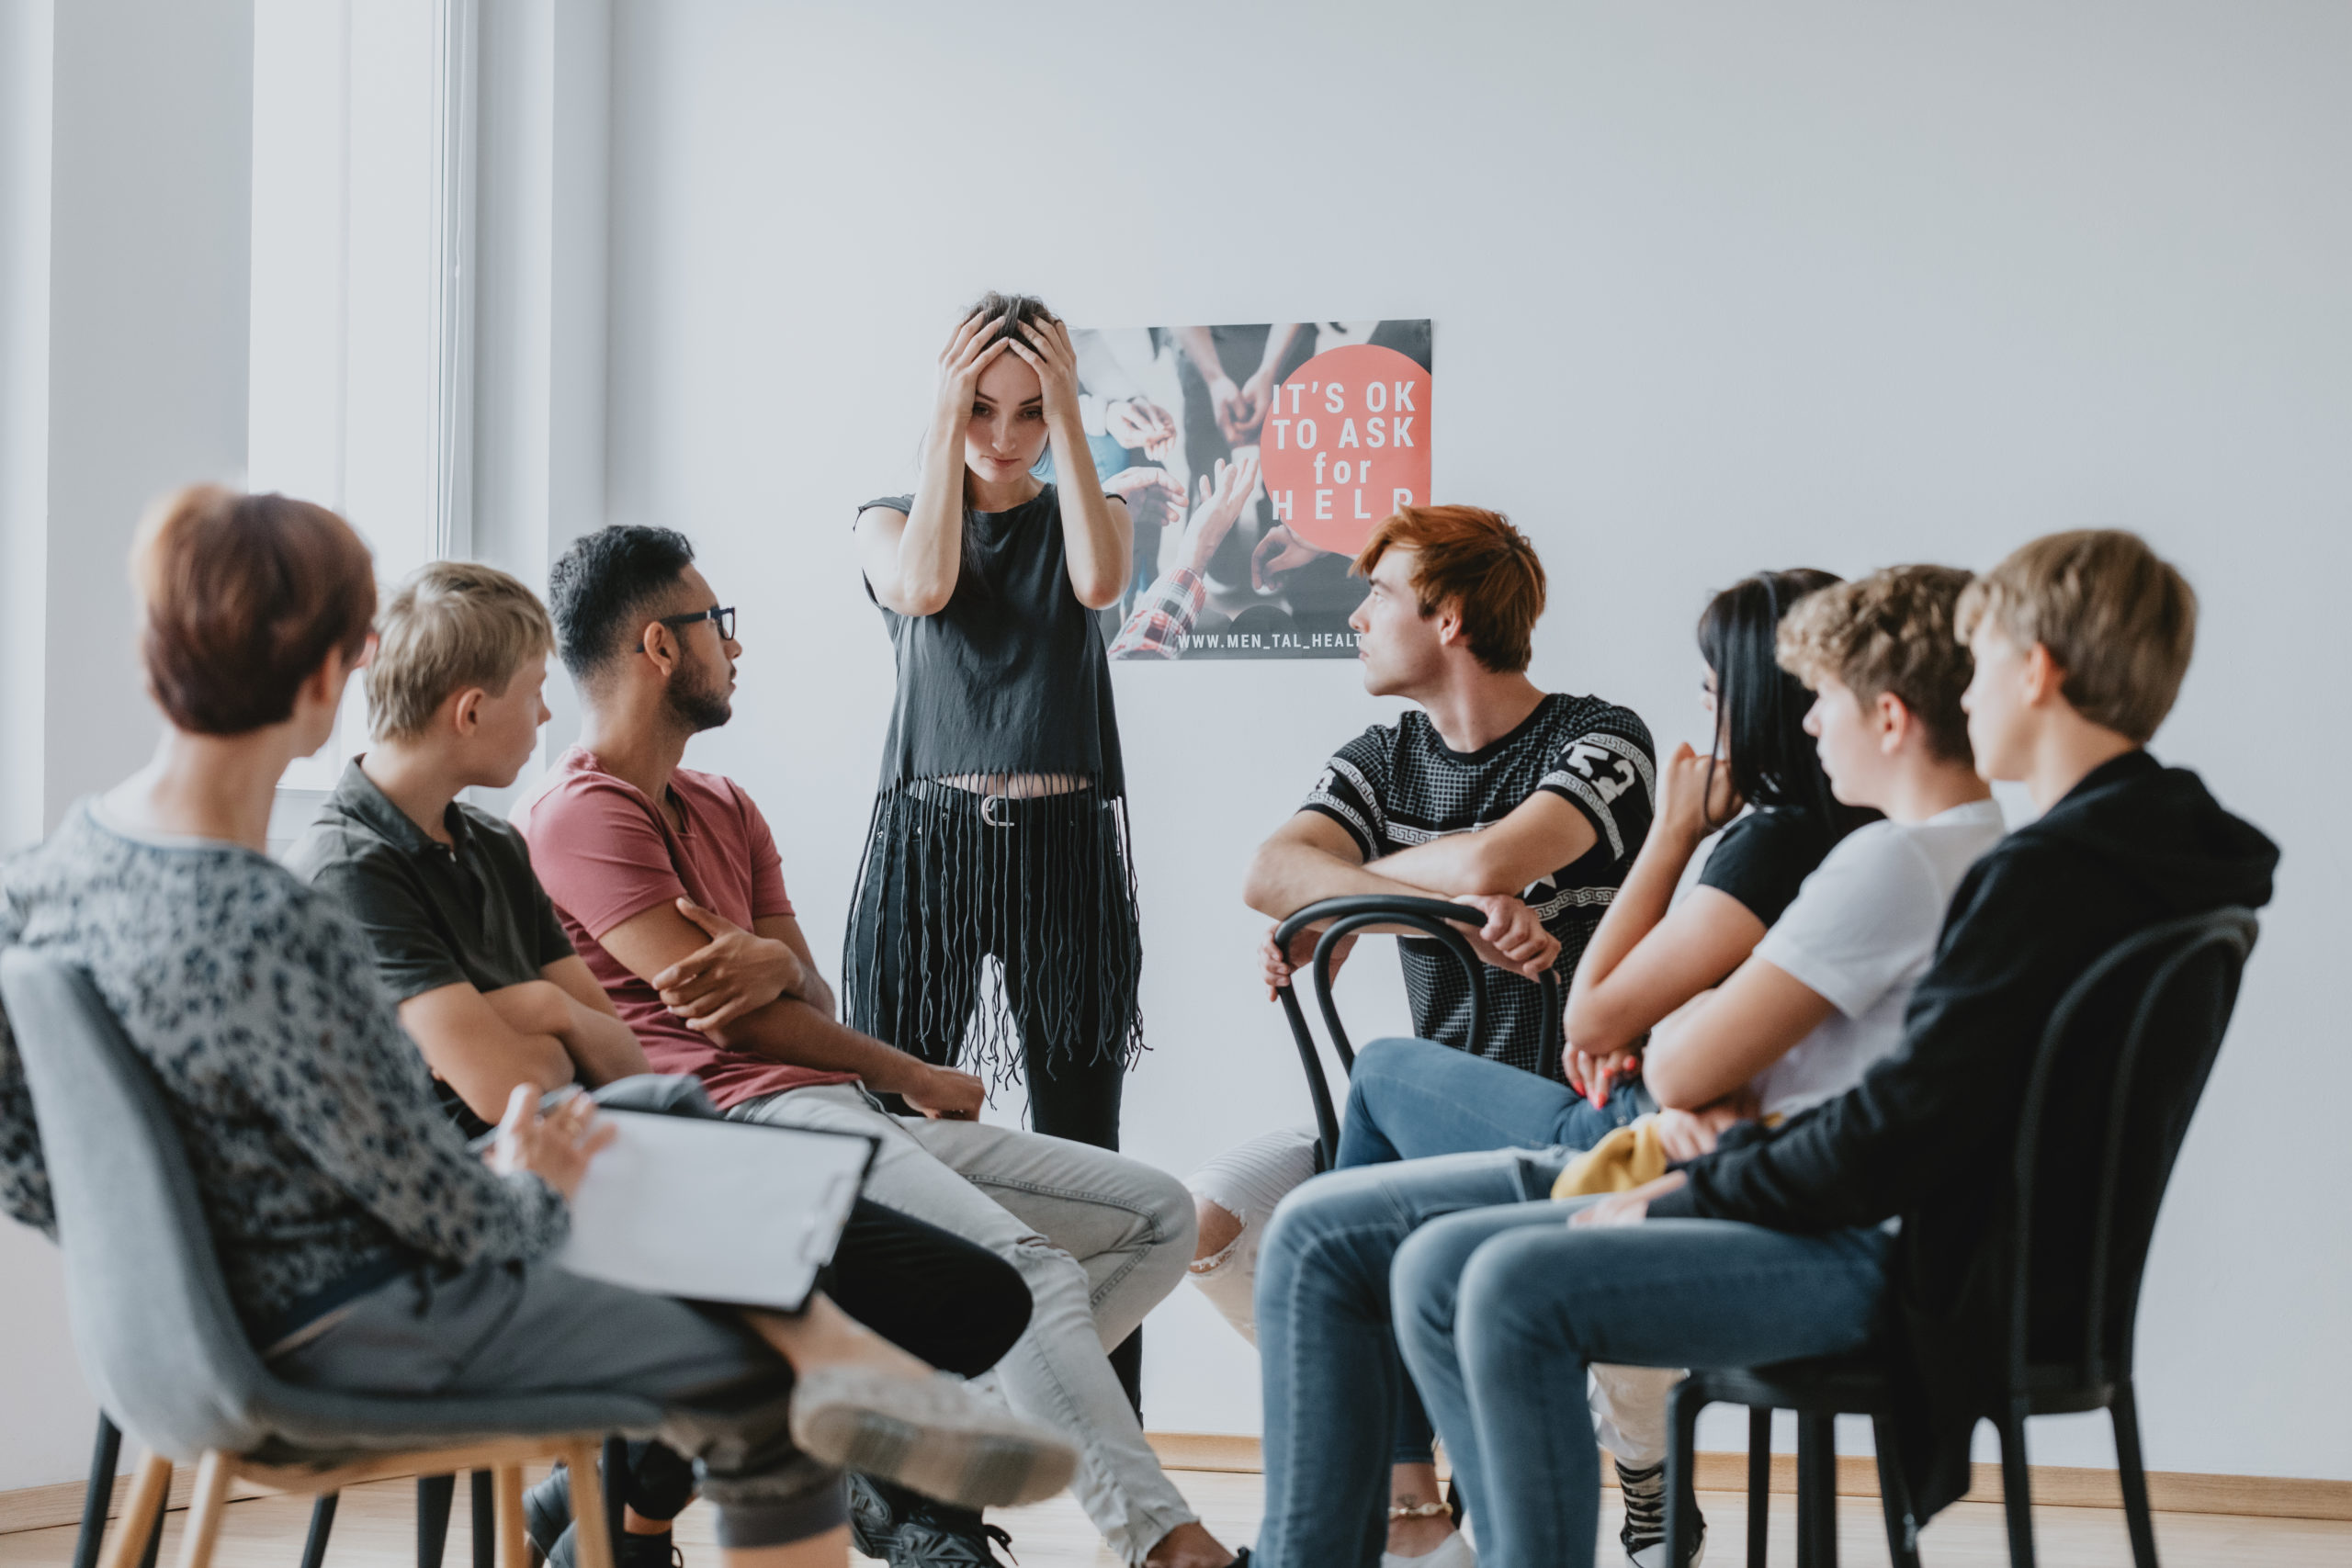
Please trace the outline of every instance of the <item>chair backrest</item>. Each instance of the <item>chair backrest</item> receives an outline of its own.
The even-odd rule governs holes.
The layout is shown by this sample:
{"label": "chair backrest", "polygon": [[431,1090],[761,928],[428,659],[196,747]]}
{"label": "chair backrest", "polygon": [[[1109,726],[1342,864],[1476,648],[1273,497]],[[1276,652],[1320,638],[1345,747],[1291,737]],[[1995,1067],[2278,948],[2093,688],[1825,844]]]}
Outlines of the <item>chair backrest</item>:
{"label": "chair backrest", "polygon": [[[1464,974],[1470,1000],[1470,1037],[1475,1040],[1484,1035],[1487,1012],[1484,966],[1460,929],[1484,925],[1485,914],[1468,906],[1438,899],[1369,895],[1331,898],[1306,907],[1279,924],[1274,941],[1285,953],[1300,931],[1324,924],[1310,968],[1320,1013],[1343,1071],[1351,1073],[1354,1055],[1332,994],[1331,966],[1340,942],[1361,929],[1373,925],[1407,927],[1443,946]],[[1336,1153],[1340,1129],[1317,1051],[1294,984],[1279,991],[1308,1083],[1318,1125],[1317,1169],[1328,1169]],[[1562,1005],[1555,976],[1547,972],[1542,981],[1544,1026],[1538,1066],[1539,1077],[1555,1077],[1562,1050]]]}
{"label": "chair backrest", "polygon": [[65,1265],[70,1320],[82,1367],[102,1407],[119,1425],[167,1457],[190,1461],[208,1449],[249,1451],[267,1434],[254,1409],[269,1382],[237,1318],[220,1269],[186,1154],[162,1090],[84,970],[35,952],[14,947],[0,954],[0,983],[35,1107]]}
{"label": "chair backrest", "polygon": [[2248,909],[2226,908],[2163,923],[2120,942],[2083,972],[2054,1008],[2040,1043],[2021,1115],[2011,1194],[2009,1360],[2012,1389],[2064,1371],[2077,1386],[2095,1387],[2128,1371],[2141,1281],[2165,1190],[2226,1031],[2258,924]]}

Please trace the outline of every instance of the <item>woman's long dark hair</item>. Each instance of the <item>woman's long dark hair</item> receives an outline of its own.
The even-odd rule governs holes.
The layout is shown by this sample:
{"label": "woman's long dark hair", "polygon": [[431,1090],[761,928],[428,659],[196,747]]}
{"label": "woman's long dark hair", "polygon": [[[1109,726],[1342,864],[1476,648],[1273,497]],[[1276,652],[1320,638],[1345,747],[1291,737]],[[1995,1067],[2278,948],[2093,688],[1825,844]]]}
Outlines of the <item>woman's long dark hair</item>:
{"label": "woman's long dark hair", "polygon": [[[991,289],[976,301],[967,314],[996,323],[987,333],[983,344],[1015,337],[1014,323],[1035,327],[1057,320],[1039,298],[1023,295],[1008,295]],[[960,600],[991,597],[987,583],[972,566],[978,541],[977,513],[972,496],[972,472],[959,451],[958,461],[962,468],[962,540],[958,578],[951,598]]]}
{"label": "woman's long dark hair", "polygon": [[1696,627],[1700,652],[1715,677],[1719,752],[1740,797],[1753,807],[1803,809],[1826,825],[1833,842],[1881,814],[1837,801],[1812,739],[1801,727],[1814,698],[1800,680],[1780,668],[1774,654],[1780,620],[1800,597],[1842,581],[1837,575],[1811,568],[1755,573],[1713,596]]}

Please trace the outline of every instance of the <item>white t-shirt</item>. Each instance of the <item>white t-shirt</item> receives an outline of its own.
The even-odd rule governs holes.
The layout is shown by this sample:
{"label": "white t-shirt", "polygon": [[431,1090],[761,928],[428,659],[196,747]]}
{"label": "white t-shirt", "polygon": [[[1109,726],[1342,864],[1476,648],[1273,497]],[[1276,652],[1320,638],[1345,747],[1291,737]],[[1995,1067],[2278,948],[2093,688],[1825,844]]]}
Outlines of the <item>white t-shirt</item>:
{"label": "white t-shirt", "polygon": [[1753,952],[1772,964],[1831,1003],[1837,1010],[1752,1082],[1764,1114],[1790,1115],[1844,1092],[1902,1041],[1905,1012],[1914,986],[1929,964],[1951,898],[1968,867],[2004,834],[2003,818],[1996,802],[1985,800],[1954,807],[1919,823],[1875,822],[1855,830],[1839,842],[1804,881],[1796,897]]}

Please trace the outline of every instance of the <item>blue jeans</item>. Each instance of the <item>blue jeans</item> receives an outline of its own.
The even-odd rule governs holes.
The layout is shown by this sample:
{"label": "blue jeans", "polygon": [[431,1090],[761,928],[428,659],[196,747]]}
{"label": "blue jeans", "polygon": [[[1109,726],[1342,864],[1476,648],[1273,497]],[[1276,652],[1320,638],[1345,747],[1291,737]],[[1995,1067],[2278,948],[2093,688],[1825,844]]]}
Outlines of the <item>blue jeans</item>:
{"label": "blue jeans", "polygon": [[1589,1149],[1618,1127],[1657,1107],[1639,1083],[1616,1087],[1605,1106],[1596,1107],[1565,1085],[1430,1041],[1386,1037],[1365,1045],[1352,1069],[1335,1168],[1503,1148]]}
{"label": "blue jeans", "polygon": [[1482,1568],[1584,1568],[1593,1562],[1598,1526],[1598,1449],[1586,1412],[1587,1368],[1595,1361],[1654,1367],[1736,1367],[1853,1351],[1871,1340],[1881,1321],[1890,1236],[1875,1228],[1802,1236],[1725,1221],[1667,1220],[1619,1227],[1570,1229],[1566,1216],[1593,1199],[1460,1212],[1419,1229],[1397,1251],[1391,1278],[1396,1339],[1444,1443],[1477,1533]]}
{"label": "blue jeans", "polygon": [[[1295,1190],[1277,1207],[1261,1245],[1254,1294],[1263,1389],[1265,1514],[1252,1560],[1263,1568],[1375,1568],[1385,1542],[1389,1464],[1430,1460],[1430,1429],[1399,1357],[1391,1321],[1391,1266],[1401,1246],[1422,1224],[1444,1215],[1544,1197],[1566,1156],[1544,1151],[1501,1150],[1327,1173]],[[1394,1439],[1408,1422],[1419,1426],[1417,1453]],[[1582,1386],[1573,1404],[1582,1418]]]}

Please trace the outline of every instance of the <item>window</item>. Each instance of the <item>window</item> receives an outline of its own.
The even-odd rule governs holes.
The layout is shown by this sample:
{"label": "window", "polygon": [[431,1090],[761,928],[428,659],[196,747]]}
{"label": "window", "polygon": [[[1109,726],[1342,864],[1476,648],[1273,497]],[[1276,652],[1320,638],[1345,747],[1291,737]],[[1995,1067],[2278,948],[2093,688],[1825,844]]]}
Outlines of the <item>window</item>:
{"label": "window", "polygon": [[[476,0],[256,0],[248,483],[315,500],[342,512],[369,542],[385,585],[433,558],[470,553],[473,216],[479,26]],[[355,685],[330,746],[290,768],[282,785],[279,821],[295,831],[365,739],[364,699]]]}

